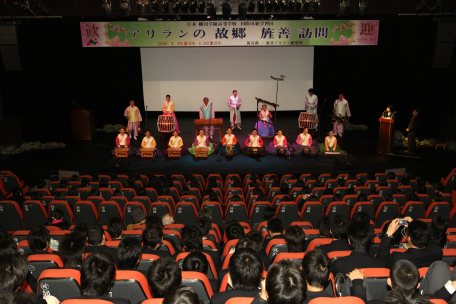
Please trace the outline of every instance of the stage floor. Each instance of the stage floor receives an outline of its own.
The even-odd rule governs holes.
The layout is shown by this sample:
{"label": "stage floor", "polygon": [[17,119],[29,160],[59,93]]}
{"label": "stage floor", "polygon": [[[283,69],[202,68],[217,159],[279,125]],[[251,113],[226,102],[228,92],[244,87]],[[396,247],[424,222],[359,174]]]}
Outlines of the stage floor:
{"label": "stage floor", "polygon": [[[258,159],[254,159],[243,155],[236,155],[230,161],[221,155],[221,161],[217,161],[217,154],[212,154],[206,159],[194,159],[193,155],[189,154],[183,156],[179,159],[169,159],[165,157],[158,157],[155,162],[142,159],[138,156],[131,156],[132,171],[125,173],[117,172],[109,168],[108,164],[113,157],[110,150],[114,149],[116,133],[97,132],[94,141],[74,141],[66,142],[67,148],[50,150],[34,150],[15,155],[1,155],[1,170],[11,170],[29,185],[34,186],[38,181],[58,173],[59,170],[76,171],[82,174],[144,174],[148,175],[159,174],[169,175],[176,174],[182,174],[186,175],[196,173],[204,175],[214,173],[225,175],[233,173],[242,174],[254,173],[259,174],[274,173],[278,174],[333,173],[348,172],[334,170],[334,159],[317,156],[308,158],[298,155],[292,155],[290,160],[276,156],[268,155]],[[376,152],[378,133],[378,128],[367,131],[354,130],[345,132],[343,138],[338,137],[338,143],[342,149],[353,155],[356,159],[356,166],[352,171],[357,173],[364,172],[383,172],[387,169],[406,168],[408,172],[414,172],[419,176],[426,178],[430,183],[440,182],[440,176],[446,176],[455,165],[454,159],[455,153],[440,149],[436,150],[430,147],[420,149],[418,155],[414,157],[380,154]],[[299,134],[297,114],[278,118],[277,123],[289,142],[294,142]],[[194,117],[177,117],[184,143],[190,148],[195,137],[194,118],[198,118],[196,112]],[[242,115],[242,130],[235,130],[234,132],[243,149],[244,142],[256,123],[256,115],[247,113]],[[165,149],[170,137],[161,138],[157,129],[157,119],[149,116],[147,128],[155,138],[159,149]],[[332,125],[324,121],[320,138],[323,140]],[[222,113],[224,134],[229,124],[228,113]],[[219,131],[215,129],[213,141],[214,145],[219,142]],[[136,141],[132,139],[133,147],[140,147],[142,135]],[[265,148],[272,139],[264,139]],[[319,137],[318,132],[313,137],[314,141]]]}

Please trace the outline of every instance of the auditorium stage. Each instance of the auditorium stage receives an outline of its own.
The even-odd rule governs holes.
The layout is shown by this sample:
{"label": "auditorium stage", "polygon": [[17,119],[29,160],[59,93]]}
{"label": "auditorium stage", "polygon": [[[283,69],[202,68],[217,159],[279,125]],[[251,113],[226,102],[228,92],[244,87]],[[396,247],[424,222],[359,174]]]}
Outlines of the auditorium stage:
{"label": "auditorium stage", "polygon": [[[130,157],[132,169],[130,172],[118,172],[108,167],[109,162],[113,157],[111,150],[114,146],[117,133],[96,132],[96,138],[91,141],[73,141],[65,142],[68,148],[49,150],[34,150],[15,155],[1,156],[1,169],[13,171],[32,186],[41,179],[57,174],[59,170],[76,171],[82,174],[144,174],[148,175],[159,174],[169,175],[174,174],[182,174],[186,175],[196,173],[205,175],[211,173],[228,174],[232,173],[243,174],[254,173],[259,174],[272,173],[281,174],[292,173],[296,174],[309,173],[339,173],[333,167],[334,159],[317,156],[307,158],[300,155],[292,155],[290,160],[276,156],[268,155],[258,159],[254,159],[243,155],[236,155],[230,161],[221,155],[221,161],[217,161],[217,155],[213,154],[206,159],[194,159],[192,154],[183,155],[180,159],[169,159],[165,157],[158,157],[155,162],[144,160],[137,156]],[[439,182],[440,176],[445,175],[454,167],[454,152],[438,150],[428,147],[420,149],[417,157],[409,157],[380,154],[376,153],[378,133],[378,126],[374,125],[367,131],[354,130],[345,132],[343,138],[338,137],[338,143],[342,149],[353,155],[356,159],[356,166],[352,171],[357,173],[362,172],[382,172],[386,169],[403,168],[425,177],[431,183]],[[277,120],[278,128],[282,129],[289,142],[295,141],[299,133],[298,122],[299,112],[282,116],[280,112]],[[183,141],[190,148],[195,136],[195,130],[193,120],[197,117],[198,113],[188,113],[184,114],[176,113]],[[242,147],[255,124],[256,118],[254,113],[244,113],[242,117],[242,130],[234,130],[235,134]],[[165,149],[170,137],[160,138],[157,128],[157,115],[149,113],[147,126],[156,140],[158,149]],[[322,123],[321,141],[323,140],[332,125],[325,119]],[[216,117],[224,119],[224,133],[229,124],[229,118],[228,113],[216,113]],[[220,141],[217,128],[212,141],[214,145]],[[141,134],[137,141],[132,140],[133,147],[139,147],[142,139]],[[273,139],[265,139],[265,147]],[[313,135],[314,140],[319,138],[318,132]]]}

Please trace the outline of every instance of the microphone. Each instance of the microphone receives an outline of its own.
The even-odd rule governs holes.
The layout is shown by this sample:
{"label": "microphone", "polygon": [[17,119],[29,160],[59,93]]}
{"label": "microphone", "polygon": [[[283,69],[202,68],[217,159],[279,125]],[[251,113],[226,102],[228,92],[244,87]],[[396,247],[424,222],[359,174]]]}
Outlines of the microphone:
{"label": "microphone", "polygon": [[220,156],[220,152],[222,151],[219,150],[217,161],[221,161]]}

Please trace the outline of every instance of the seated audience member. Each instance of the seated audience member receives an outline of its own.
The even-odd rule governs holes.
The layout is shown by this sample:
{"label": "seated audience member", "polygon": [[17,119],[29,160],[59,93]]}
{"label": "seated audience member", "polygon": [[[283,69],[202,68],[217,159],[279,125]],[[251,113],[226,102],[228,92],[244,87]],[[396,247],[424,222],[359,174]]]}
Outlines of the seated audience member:
{"label": "seated audience member", "polygon": [[108,188],[109,184],[108,179],[103,178],[103,180],[102,178],[99,182],[99,188]]}
{"label": "seated audience member", "polygon": [[[266,222],[275,217],[275,209],[272,207],[266,207],[263,211],[263,220]],[[255,223],[252,230],[256,231],[261,223],[262,222],[257,222],[259,223]],[[267,200],[267,195],[266,197],[259,197],[262,195],[259,195],[257,201],[268,201]],[[263,225],[265,226],[262,226],[262,231],[266,230],[267,229],[267,225]]]}
{"label": "seated audience member", "polygon": [[227,224],[225,231],[228,241],[232,240],[239,239],[245,234],[243,227],[237,222],[232,222]]}
{"label": "seated audience member", "polygon": [[84,237],[77,233],[70,233],[72,234],[67,234],[62,237],[59,242],[59,248],[58,246],[59,255],[62,259],[64,263],[64,268],[69,268],[79,270],[81,269],[83,259],[85,251],[86,243]]}
{"label": "seated audience member", "polygon": [[44,180],[42,180],[38,182],[36,186],[36,189],[46,189],[46,181]]}
{"label": "seated audience member", "polygon": [[[402,231],[406,229],[406,227],[404,226],[400,226],[396,232],[393,235],[391,243],[391,247],[394,248],[405,248],[405,247],[401,242],[403,236],[403,232],[405,234],[405,230],[404,232]],[[382,237],[386,235],[388,228],[389,224],[387,225],[385,224],[382,231]],[[398,214],[397,214],[391,219],[393,220],[397,218],[400,219],[404,219],[404,215],[400,213]]]}
{"label": "seated audience member", "polygon": [[330,220],[329,216],[323,216],[318,222],[319,237],[322,238],[331,238]]}
{"label": "seated audience member", "polygon": [[40,201],[41,203],[41,196],[39,192],[37,191],[33,191],[31,195],[31,200],[36,201]]}
{"label": "seated audience member", "polygon": [[138,270],[137,269],[142,252],[141,243],[137,238],[127,237],[120,242],[118,247],[117,254],[119,266],[119,270],[131,270],[135,271],[136,270],[143,274],[146,279],[147,277],[147,272]]}
{"label": "seated audience member", "polygon": [[283,234],[283,224],[281,220],[282,219],[274,218],[270,220],[269,220],[267,225],[268,227],[268,232],[270,237],[269,239],[265,239],[263,246],[263,250],[266,250],[270,240],[275,239],[283,239],[285,238]]}
{"label": "seated audience member", "polygon": [[446,232],[449,225],[449,221],[448,219],[441,216],[435,216],[432,220],[430,228],[431,232],[431,240],[438,244],[441,248],[445,248],[446,243],[447,241],[447,237]]}
{"label": "seated audience member", "polygon": [[434,189],[434,193],[436,194],[440,194],[444,193],[445,187],[443,184],[444,183],[437,183]]}
{"label": "seated audience member", "polygon": [[92,188],[89,192],[89,196],[100,196],[100,193],[98,188]]}
{"label": "seated audience member", "polygon": [[354,213],[352,218],[351,223],[358,222],[365,224],[367,226],[371,225],[373,229],[374,227],[370,222],[370,216],[365,212],[360,211]]}
{"label": "seated audience member", "polygon": [[336,215],[330,218],[330,233],[333,239],[333,240],[330,244],[322,245],[317,247],[327,254],[333,251],[338,251],[351,250],[346,240],[346,231],[347,222],[345,218],[340,214],[336,214]]}
{"label": "seated audience member", "polygon": [[181,286],[176,289],[171,293],[170,293],[164,298],[163,303],[164,304],[200,304],[200,301],[197,293],[193,288]]}
{"label": "seated audience member", "polygon": [[162,218],[162,221],[163,225],[175,224],[174,223],[175,221],[173,215],[169,213],[165,214]]}
{"label": "seated audience member", "polygon": [[17,187],[13,190],[13,196],[8,199],[14,201],[17,203],[21,210],[23,209],[23,205],[26,200],[23,195],[23,192],[21,188]]}
{"label": "seated audience member", "polygon": [[93,253],[101,250],[106,252],[111,255],[112,258],[118,267],[117,253],[117,249],[106,246],[106,238],[104,232],[104,230],[100,224],[94,224],[89,227],[88,231],[88,235],[87,242],[90,245],[85,247],[85,253]]}
{"label": "seated audience member", "polygon": [[122,240],[123,226],[123,224],[121,218],[117,217],[114,217],[110,219],[107,224],[107,231],[111,237],[111,238],[113,241],[118,240]]}
{"label": "seated audience member", "polygon": [[[211,222],[209,219],[205,218],[199,218],[197,221],[196,226],[200,231],[203,237],[201,238],[204,240],[208,239],[212,227]],[[220,243],[214,241],[214,245],[215,245],[217,249],[220,249]]]}
{"label": "seated audience member", "polygon": [[164,226],[162,220],[159,216],[152,214],[153,215],[149,216],[146,222],[146,226],[152,225],[156,225],[161,229],[163,230]]}
{"label": "seated audience member", "polygon": [[147,213],[142,210],[143,209],[137,208],[131,212],[131,216],[133,221],[133,223],[128,225],[127,228],[128,231],[133,230],[135,226],[140,225],[145,225],[146,223],[146,221]]}
{"label": "seated audience member", "polygon": [[56,192],[54,196],[54,200],[58,200],[57,201],[61,200],[65,200],[65,194],[63,192],[59,191],[60,192]]}
{"label": "seated audience member", "polygon": [[307,303],[306,298],[306,282],[304,276],[304,274],[294,262],[290,260],[282,260],[274,264],[269,267],[267,277],[262,283],[261,292],[257,294],[251,304],[288,304]]}
{"label": "seated audience member", "polygon": [[429,267],[434,261],[441,260],[443,255],[442,249],[435,242],[431,240],[431,232],[426,223],[419,220],[412,220],[409,216],[404,219],[408,221],[407,230],[407,240],[409,248],[406,252],[396,252],[390,253],[392,237],[399,228],[399,219],[392,220],[388,227],[387,233],[382,238],[379,251],[378,251],[377,256],[384,260],[387,268],[391,268],[396,261],[403,259],[409,260],[411,262],[418,268],[425,267]]}
{"label": "seated audience member", "polygon": [[[5,304],[33,304],[44,303],[48,303],[47,301],[43,299],[42,302],[38,302],[37,298],[36,297],[33,293],[29,293],[21,291],[13,292],[4,291],[4,292],[0,291],[0,303]],[[57,302],[54,303],[58,303],[58,300]]]}
{"label": "seated audience member", "polygon": [[212,220],[212,210],[206,207],[202,209],[198,212],[198,217],[201,218],[206,218],[210,220],[211,222]]}
{"label": "seated audience member", "polygon": [[65,220],[63,211],[60,209],[54,209],[50,214],[48,223],[46,223],[50,226],[54,226],[59,228],[62,230],[69,230],[70,226]]}
{"label": "seated audience member", "polygon": [[347,226],[346,233],[348,238],[348,242],[353,251],[349,256],[337,258],[332,264],[332,271],[335,278],[338,274],[344,276],[356,268],[360,269],[367,268],[385,268],[385,263],[384,261],[369,254],[369,249],[371,245],[371,241],[374,236],[374,230],[372,225],[360,221],[356,222],[352,222]]}
{"label": "seated audience member", "polygon": [[28,235],[27,236],[27,240],[29,244],[29,246],[32,252],[30,255],[39,254],[49,254],[48,249],[50,245],[50,236],[49,232],[44,226],[40,225],[32,229]]}
{"label": "seated audience member", "polygon": [[163,298],[173,294],[173,290],[177,288],[181,285],[182,279],[182,275],[181,270],[178,264],[174,259],[169,257],[164,257],[166,258],[161,258],[154,262],[150,267],[147,274],[147,279],[151,290],[155,298]]}
{"label": "seated audience member", "polygon": [[159,250],[163,243],[163,232],[161,228],[157,225],[148,225],[143,233],[142,239],[143,243],[142,253],[149,254],[153,254],[162,257],[170,257],[170,253],[166,251]]}
{"label": "seated audience member", "polygon": [[[206,257],[203,253],[199,252],[192,252],[184,259],[183,264],[183,268],[182,266],[183,271],[192,271],[201,273],[205,275],[207,274],[209,266],[209,263]],[[216,279],[210,279],[208,278],[211,285],[212,289],[215,292],[213,293],[218,292],[218,283]]]}
{"label": "seated audience member", "polygon": [[88,228],[87,224],[83,223],[81,224],[79,224],[74,227],[72,232],[76,234],[78,234],[85,239],[87,238],[88,234]]}
{"label": "seated audience member", "polygon": [[228,265],[229,273],[229,283],[233,289],[233,290],[226,291],[214,294],[211,299],[211,304],[225,304],[229,299],[237,297],[255,297],[259,292],[259,287],[261,280],[261,276],[263,269],[262,261],[258,253],[252,249],[246,248],[237,250],[231,257]]}
{"label": "seated audience member", "polygon": [[299,227],[295,226],[289,226],[286,230],[284,236],[287,244],[288,250],[288,252],[305,252],[306,250],[305,234],[303,230]]}
{"label": "seated audience member", "polygon": [[1,229],[0,227],[0,241],[4,241],[9,240],[9,236],[8,232],[4,229]]}
{"label": "seated audience member", "polygon": [[[109,290],[116,271],[115,264],[110,254],[102,250],[96,252],[84,259],[81,270],[81,295],[78,299],[94,299],[103,300],[117,304],[127,304],[131,302],[128,299],[122,298],[113,298],[108,295]],[[90,237],[90,230],[89,235]]]}

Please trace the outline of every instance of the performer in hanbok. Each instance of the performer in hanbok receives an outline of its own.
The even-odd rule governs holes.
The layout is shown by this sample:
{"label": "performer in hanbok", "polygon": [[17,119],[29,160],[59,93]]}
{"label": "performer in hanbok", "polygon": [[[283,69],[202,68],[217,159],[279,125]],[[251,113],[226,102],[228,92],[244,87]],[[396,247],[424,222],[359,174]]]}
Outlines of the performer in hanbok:
{"label": "performer in hanbok", "polygon": [[233,95],[229,97],[228,104],[228,105],[230,109],[230,118],[231,126],[233,130],[237,127],[240,131],[241,129],[241,117],[240,108],[242,104],[242,103],[241,99],[237,96],[237,90],[233,90]]}
{"label": "performer in hanbok", "polygon": [[302,154],[303,150],[305,149],[309,149],[310,153],[310,155],[316,155],[318,152],[318,143],[312,140],[312,138],[311,134],[309,134],[308,128],[304,128],[303,132],[300,134],[298,136],[295,143],[293,143],[293,148],[294,154]]}
{"label": "performer in hanbok", "polygon": [[[171,136],[171,137],[168,144],[168,148],[181,148],[181,155],[183,155],[189,153],[189,151],[187,147],[183,142],[182,138],[178,135],[178,131],[176,130],[173,131],[173,136]],[[163,154],[167,155],[168,153],[168,149],[166,149],[163,153]]]}
{"label": "performer in hanbok", "polygon": [[337,144],[337,139],[334,135],[334,131],[329,131],[329,135],[325,139],[325,143],[320,143],[319,146],[319,154],[321,155],[325,152],[339,152],[343,155],[347,155],[348,154],[347,152],[342,150]]}
{"label": "performer in hanbok", "polygon": [[[130,140],[129,136],[125,133],[125,128],[121,127],[119,131],[121,132],[116,136],[116,148],[129,148],[129,155],[133,155],[136,154],[136,149],[130,146]],[[112,153],[114,156],[115,154],[115,152],[113,148]]]}
{"label": "performer in hanbok", "polygon": [[232,146],[232,154],[235,155],[240,153],[241,152],[239,142],[238,144],[236,136],[232,133],[232,129],[230,126],[227,130],[227,134],[222,138],[222,142],[216,150],[217,151],[214,152],[219,153],[220,150],[220,155],[227,155],[227,146]]}
{"label": "performer in hanbok", "polygon": [[[213,105],[211,102],[209,105],[209,100],[206,96],[203,100],[204,104],[200,107],[199,115],[200,119],[213,119],[215,118],[215,114],[214,110]],[[204,126],[203,128],[205,135],[211,139],[213,138],[214,126]]]}
{"label": "performer in hanbok", "polygon": [[259,117],[260,120],[256,123],[255,127],[258,131],[259,136],[264,137],[273,137],[275,133],[274,131],[274,127],[270,118],[274,117],[273,116],[267,109],[267,105],[263,105],[258,117]]}
{"label": "performer in hanbok", "polygon": [[141,150],[144,148],[150,149],[154,149],[155,156],[163,156],[163,152],[157,149],[156,148],[156,142],[154,138],[151,135],[150,131],[146,131],[146,135],[143,139],[141,144],[141,148],[138,149],[137,154],[139,157],[141,154]]}
{"label": "performer in hanbok", "polygon": [[192,148],[189,149],[189,152],[193,155],[195,155],[196,149],[197,148],[209,148],[208,152],[208,156],[209,155],[215,152],[214,151],[213,144],[209,142],[209,138],[205,135],[204,134],[204,130],[200,129],[199,131],[199,135],[195,138],[193,145],[192,143]]}
{"label": "performer in hanbok", "polygon": [[290,154],[290,145],[288,144],[285,136],[283,136],[282,130],[278,130],[277,134],[274,138],[274,139],[269,145],[266,150],[270,154],[274,155],[278,155],[280,153],[278,153],[280,149],[284,149],[285,150],[285,154],[288,155]]}
{"label": "performer in hanbok", "polygon": [[[351,115],[348,102],[344,97],[344,93],[340,93],[339,95],[339,99],[336,100],[334,104],[334,110],[336,117],[346,117],[350,118],[352,116]],[[334,132],[334,136],[340,135],[341,138],[344,132],[344,128],[343,124],[340,124],[336,121],[334,124],[333,130]]]}
{"label": "performer in hanbok", "polygon": [[305,98],[305,111],[309,113],[315,113],[316,115],[317,124],[316,125],[317,131],[318,129],[318,116],[317,112],[318,102],[318,96],[313,93],[313,89],[311,87],[308,91],[308,95]]}
{"label": "performer in hanbok", "polygon": [[253,129],[251,135],[246,139],[245,143],[246,149],[244,150],[244,154],[247,155],[251,156],[252,154],[252,150],[255,150],[256,154],[259,155],[266,155],[268,154],[266,150],[263,146],[263,141],[259,135],[258,137],[258,133],[257,129]]}
{"label": "performer in hanbok", "polygon": [[382,114],[381,118],[388,119],[393,119],[395,118],[395,114],[396,113],[392,112],[393,106],[391,105],[387,105],[386,109]]}
{"label": "performer in hanbok", "polygon": [[171,100],[170,102],[170,95],[166,95],[166,99],[164,103],[163,104],[163,115],[171,115],[174,117],[175,125],[175,130],[177,130],[179,134],[180,132],[178,125],[177,119],[174,112],[174,104]]}
{"label": "performer in hanbok", "polygon": [[136,141],[138,134],[138,129],[139,125],[142,120],[142,118],[139,110],[135,105],[134,99],[130,101],[130,106],[125,109],[124,113],[124,117],[125,115],[128,120],[128,129],[129,137],[132,138],[132,134],[134,131],[134,138]]}

